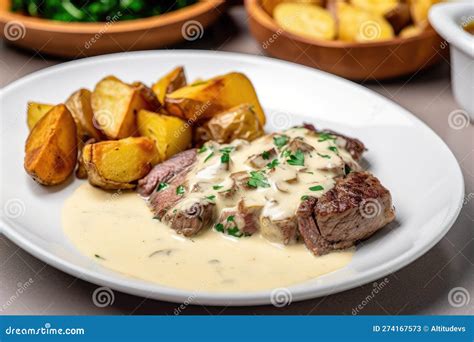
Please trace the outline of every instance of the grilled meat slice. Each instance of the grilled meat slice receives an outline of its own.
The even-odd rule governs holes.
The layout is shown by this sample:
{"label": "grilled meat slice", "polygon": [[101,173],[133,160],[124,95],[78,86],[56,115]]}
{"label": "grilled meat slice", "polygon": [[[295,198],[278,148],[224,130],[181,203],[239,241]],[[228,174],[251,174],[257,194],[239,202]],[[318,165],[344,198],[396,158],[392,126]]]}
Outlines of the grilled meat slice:
{"label": "grilled meat slice", "polygon": [[215,204],[209,201],[203,200],[196,200],[184,208],[186,209],[175,209],[166,213],[163,220],[173,229],[187,237],[193,236],[200,232],[202,228],[209,226],[214,216],[214,212]]}
{"label": "grilled meat slice", "polygon": [[347,150],[356,161],[360,160],[364,151],[366,151],[366,148],[362,141],[358,139],[349,137],[334,131],[330,130],[318,130],[315,126],[311,124],[306,123],[302,126],[309,130],[313,131],[317,133],[327,133],[332,135],[336,137],[336,143],[339,147]]}
{"label": "grilled meat slice", "polygon": [[196,149],[191,149],[182,152],[163,162],[157,165],[151,170],[149,174],[138,182],[138,192],[143,196],[150,196],[160,183],[166,183],[179,173],[189,168],[196,161],[197,151]]}
{"label": "grilled meat slice", "polygon": [[243,235],[249,236],[255,233],[259,230],[259,217],[262,206],[250,205],[246,205],[244,200],[240,200],[236,208],[225,208],[220,214],[217,225],[214,227],[226,234],[239,237]]}
{"label": "grilled meat slice", "polygon": [[335,187],[330,190],[318,199],[311,197],[304,201],[300,206],[297,214],[299,231],[307,247],[316,255],[326,254],[332,250],[350,247],[358,241],[368,238],[385,225],[394,220],[395,216],[390,192],[382,186],[378,179],[368,172],[352,172],[344,178],[337,179]]}

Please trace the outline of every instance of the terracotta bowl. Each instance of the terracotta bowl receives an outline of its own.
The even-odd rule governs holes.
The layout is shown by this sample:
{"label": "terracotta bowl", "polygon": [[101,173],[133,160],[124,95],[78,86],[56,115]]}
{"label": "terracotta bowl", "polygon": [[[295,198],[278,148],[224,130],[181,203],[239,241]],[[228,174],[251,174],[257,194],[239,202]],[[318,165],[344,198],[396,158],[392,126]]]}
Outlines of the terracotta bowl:
{"label": "terracotta bowl", "polygon": [[112,17],[109,22],[93,23],[67,23],[31,17],[9,11],[10,5],[10,0],[0,0],[0,31],[4,39],[15,45],[53,55],[62,57],[73,58],[107,53],[158,48],[186,40],[192,41],[201,38],[204,29],[218,18],[226,4],[224,0],[213,0],[201,1],[188,7],[161,15],[137,20],[119,21]]}
{"label": "terracotta bowl", "polygon": [[396,38],[390,41],[366,43],[351,43],[339,41],[322,41],[298,36],[282,30],[268,13],[261,7],[261,0],[245,0],[245,5],[249,18],[249,23],[251,32],[261,45],[263,50],[271,56],[295,62],[320,69],[353,80],[381,80],[411,74],[434,64],[438,62],[446,50],[446,45],[434,30],[430,28],[418,36],[409,38]]}

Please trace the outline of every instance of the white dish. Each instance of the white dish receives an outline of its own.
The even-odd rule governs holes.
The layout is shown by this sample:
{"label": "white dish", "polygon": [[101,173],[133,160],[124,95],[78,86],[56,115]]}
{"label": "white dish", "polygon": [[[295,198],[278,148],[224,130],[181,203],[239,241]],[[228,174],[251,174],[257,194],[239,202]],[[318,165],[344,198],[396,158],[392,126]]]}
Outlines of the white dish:
{"label": "white dish", "polygon": [[470,34],[463,29],[470,21],[474,21],[474,3],[460,2],[458,3],[448,3],[438,4],[432,7],[429,14],[430,23],[441,36],[450,44],[451,64],[451,76],[452,80],[454,97],[459,104],[469,115],[472,121],[474,121],[474,98],[472,95],[474,91],[474,35]]}
{"label": "white dish", "polygon": [[[192,294],[188,291],[184,291],[130,278],[104,268],[78,252],[66,238],[60,224],[60,211],[64,200],[83,182],[74,178],[68,185],[50,189],[39,186],[23,171],[24,142],[28,132],[25,120],[26,103],[30,100],[55,103],[61,102],[73,91],[82,87],[92,88],[97,81],[104,76],[114,74],[127,81],[139,80],[150,83],[166,71],[179,64],[186,66],[189,78],[207,77],[235,70],[246,73],[252,79],[268,117],[267,130],[281,129],[304,122],[309,122],[360,138],[369,148],[366,157],[370,169],[391,192],[397,211],[397,221],[359,246],[352,261],[347,267],[327,275],[288,288],[294,301],[331,294],[362,285],[392,273],[424,254],[446,234],[459,213],[464,193],[463,179],[456,159],[440,138],[424,124],[401,107],[370,91],[349,81],[303,66],[261,57],[214,52],[178,51],[115,54],[70,62],[32,74],[4,88],[0,94],[2,116],[1,135],[1,227],[4,234],[18,245],[45,262],[76,277],[124,292],[166,301],[183,302]],[[271,303],[272,289],[267,291],[236,293],[192,293],[193,297],[201,304],[218,305],[246,305]]]}

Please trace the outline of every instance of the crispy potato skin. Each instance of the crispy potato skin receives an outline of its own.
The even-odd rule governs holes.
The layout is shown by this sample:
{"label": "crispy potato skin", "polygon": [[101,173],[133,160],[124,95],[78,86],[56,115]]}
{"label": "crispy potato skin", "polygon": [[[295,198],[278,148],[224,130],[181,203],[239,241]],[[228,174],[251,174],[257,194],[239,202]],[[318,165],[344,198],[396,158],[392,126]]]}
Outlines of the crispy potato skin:
{"label": "crispy potato skin", "polygon": [[157,150],[153,140],[145,137],[132,137],[124,139],[104,141],[92,144],[85,145],[82,154],[83,161],[87,172],[89,182],[93,185],[105,189],[132,189],[136,186],[135,182],[146,175],[150,171],[152,167],[159,159]]}
{"label": "crispy potato skin", "polygon": [[264,131],[257,117],[250,104],[243,104],[216,115],[202,126],[196,129],[196,140],[200,142],[204,142],[209,140],[213,140],[219,143],[229,143],[235,139],[243,139],[249,141],[251,141],[263,135]]}
{"label": "crispy potato skin", "polygon": [[161,103],[164,103],[166,95],[186,86],[187,82],[183,66],[179,66],[163,77],[156,82],[152,87],[153,92],[155,93]]}
{"label": "crispy potato skin", "polygon": [[165,99],[165,109],[171,114],[192,122],[203,122],[223,111],[244,103],[248,103],[252,105],[262,126],[266,123],[265,115],[259,101],[254,88],[249,79],[244,74],[234,72],[228,74],[216,77],[204,82],[198,83],[181,88],[172,93],[167,95]]}
{"label": "crispy potato skin", "polygon": [[100,81],[96,86],[91,97],[91,102],[96,125],[109,139],[120,139],[136,135],[137,131],[136,120],[136,115],[140,109],[150,109],[150,105],[141,93],[139,87],[130,85],[123,82],[113,76],[108,76]]}
{"label": "crispy potato skin", "polygon": [[402,29],[406,27],[411,23],[411,19],[410,10],[408,4],[404,3],[400,3],[395,7],[389,11],[384,14],[384,18],[390,23],[394,30],[396,34],[399,34]]}
{"label": "crispy potato skin", "polygon": [[161,162],[168,159],[177,153],[189,148],[192,140],[192,130],[189,124],[183,120],[177,117],[141,110],[138,114],[137,121],[139,134],[150,138],[155,142]]}
{"label": "crispy potato skin", "polygon": [[71,174],[76,166],[77,156],[77,143],[76,124],[71,114],[65,105],[61,104],[54,107],[44,116],[39,120],[30,133],[26,142],[25,151],[24,167],[27,173],[37,182],[44,185],[56,185],[65,181]]}
{"label": "crispy potato skin", "polygon": [[148,108],[153,111],[158,111],[162,106],[162,101],[161,103],[157,96],[151,88],[147,86],[143,83],[138,81],[133,83],[132,82],[132,86],[136,88],[142,98],[146,103]]}
{"label": "crispy potato skin", "polygon": [[67,100],[65,104],[69,110],[75,120],[77,129],[78,137],[82,142],[86,142],[90,139],[94,139],[98,141],[102,139],[102,135],[100,131],[94,126],[94,120],[92,108],[91,103],[91,92],[86,89],[80,89],[73,93]]}
{"label": "crispy potato skin", "polygon": [[28,104],[27,115],[27,124],[30,131],[31,131],[37,122],[50,110],[55,106],[53,105],[34,102],[29,102]]}

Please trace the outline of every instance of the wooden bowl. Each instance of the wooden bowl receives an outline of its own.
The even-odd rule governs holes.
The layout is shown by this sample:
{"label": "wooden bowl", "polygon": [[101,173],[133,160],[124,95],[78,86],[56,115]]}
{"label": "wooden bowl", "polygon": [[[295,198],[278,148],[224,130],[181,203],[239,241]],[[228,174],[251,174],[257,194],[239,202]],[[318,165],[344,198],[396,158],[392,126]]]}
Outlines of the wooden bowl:
{"label": "wooden bowl", "polygon": [[249,18],[250,30],[266,52],[272,56],[313,67],[353,80],[381,80],[411,74],[435,64],[440,60],[446,49],[446,45],[434,30],[430,28],[418,36],[409,38],[396,38],[388,41],[365,43],[355,43],[339,41],[325,41],[307,38],[292,34],[281,29],[269,14],[262,8],[260,0],[245,0],[245,5]]}
{"label": "wooden bowl", "polygon": [[56,56],[72,58],[117,52],[158,48],[186,40],[191,41],[202,37],[204,29],[218,18],[225,4],[225,0],[216,0],[200,1],[193,5],[171,12],[157,16],[141,19],[122,21],[117,21],[117,17],[113,17],[107,22],[90,23],[68,22],[62,22],[32,17],[10,12],[10,0],[0,0],[0,30],[3,38],[13,44],[25,48]]}

